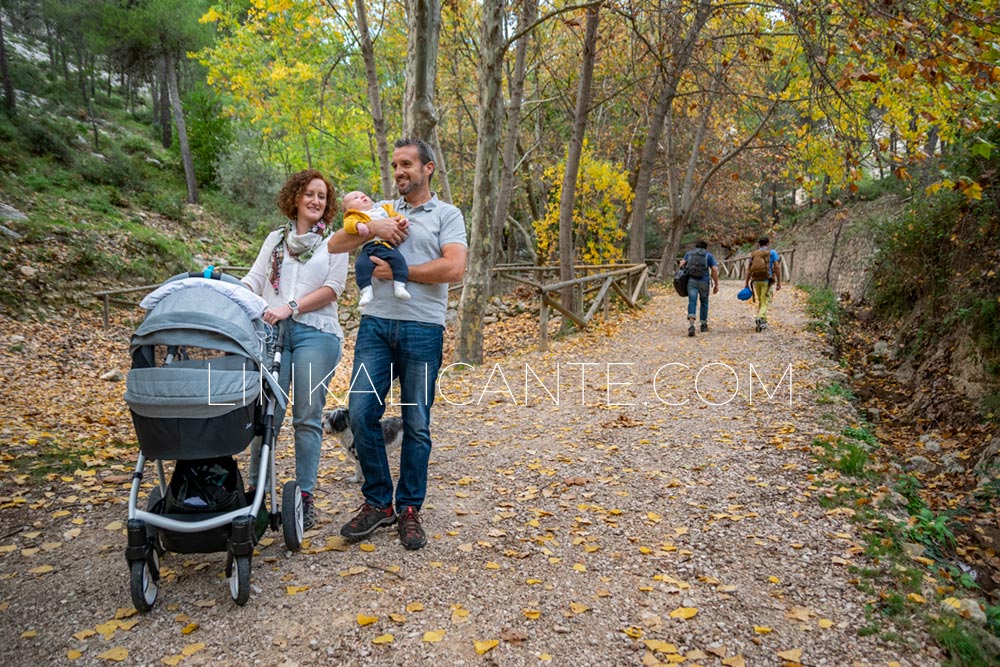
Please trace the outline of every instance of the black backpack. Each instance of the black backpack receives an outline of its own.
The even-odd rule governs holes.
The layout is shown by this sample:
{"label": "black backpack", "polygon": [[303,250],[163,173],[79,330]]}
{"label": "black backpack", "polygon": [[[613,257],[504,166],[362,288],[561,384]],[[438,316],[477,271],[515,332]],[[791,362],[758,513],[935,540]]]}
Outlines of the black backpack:
{"label": "black backpack", "polygon": [[708,270],[707,250],[703,248],[696,248],[691,254],[685,266],[686,273],[691,277],[698,279],[702,278],[707,274]]}

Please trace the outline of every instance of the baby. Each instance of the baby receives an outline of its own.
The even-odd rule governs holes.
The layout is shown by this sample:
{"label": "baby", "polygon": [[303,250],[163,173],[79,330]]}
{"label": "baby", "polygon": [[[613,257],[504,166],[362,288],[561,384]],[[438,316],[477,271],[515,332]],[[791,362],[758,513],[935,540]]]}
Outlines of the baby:
{"label": "baby", "polygon": [[[405,289],[408,278],[408,267],[404,258],[397,248],[388,242],[376,236],[363,245],[356,260],[355,267],[355,277],[360,290],[359,306],[365,306],[373,300],[372,276],[375,266],[370,257],[375,256],[387,262],[392,271],[395,297],[408,301],[412,295]],[[363,192],[353,191],[346,194],[343,199],[344,217],[344,228],[347,233],[367,236],[371,231],[366,223],[377,218],[391,218],[399,215],[388,202],[376,207],[373,200]]]}

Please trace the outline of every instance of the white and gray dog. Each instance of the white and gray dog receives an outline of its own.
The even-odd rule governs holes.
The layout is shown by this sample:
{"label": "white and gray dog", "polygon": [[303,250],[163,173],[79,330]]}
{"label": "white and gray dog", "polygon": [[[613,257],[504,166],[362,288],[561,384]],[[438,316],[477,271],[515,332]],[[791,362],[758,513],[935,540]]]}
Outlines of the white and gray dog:
{"label": "white and gray dog", "polygon": [[[324,433],[335,435],[339,438],[341,445],[355,464],[355,475],[348,480],[355,482],[363,482],[363,474],[358,457],[350,424],[348,408],[338,408],[323,413],[322,424]],[[400,417],[390,417],[381,419],[381,427],[387,452],[399,451],[403,433],[403,423]]]}

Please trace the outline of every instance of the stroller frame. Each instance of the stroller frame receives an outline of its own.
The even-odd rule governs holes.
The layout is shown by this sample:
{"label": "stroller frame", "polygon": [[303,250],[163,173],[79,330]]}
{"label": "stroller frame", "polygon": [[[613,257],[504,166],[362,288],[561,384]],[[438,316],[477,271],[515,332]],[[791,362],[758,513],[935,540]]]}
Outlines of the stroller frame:
{"label": "stroller frame", "polygon": [[[294,552],[301,548],[303,529],[302,496],[297,482],[290,480],[283,485],[281,506],[278,504],[275,448],[277,428],[284,416],[284,405],[273,388],[274,382],[260,382],[261,392],[257,400],[262,400],[261,422],[250,445],[251,455],[259,457],[254,496],[246,505],[229,511],[204,513],[204,518],[198,513],[168,513],[164,502],[168,495],[169,484],[162,460],[171,456],[144,452],[140,437],[140,449],[131,483],[128,506],[126,558],[130,574],[130,592],[134,606],[141,612],[150,611],[158,595],[160,574],[159,559],[165,554],[164,537],[177,538],[173,549],[179,553],[216,552],[223,549],[197,547],[185,539],[197,541],[201,537],[207,538],[210,545],[220,545],[224,541],[227,555],[225,569],[232,599],[240,606],[249,600],[251,563],[254,547],[269,526],[273,531],[281,527],[286,547]],[[150,462],[155,462],[157,485],[148,493],[146,510],[139,509],[139,494],[146,466]],[[203,273],[178,274],[165,283],[192,278],[221,280],[245,287],[233,277],[211,271],[211,267]],[[268,370],[272,380],[280,370],[283,330],[279,325],[276,341],[268,338],[267,345],[273,345],[273,360]],[[139,417],[136,412],[136,404],[141,404],[141,392],[130,387],[126,394],[139,432]],[[169,355],[160,370],[168,368],[179,346],[168,346]],[[271,494],[267,513],[261,515],[267,491]],[[239,497],[243,497],[243,482],[237,477]],[[259,452],[253,454],[253,445],[259,442]],[[133,349],[139,335],[133,335]],[[178,445],[166,451],[175,453]],[[209,388],[211,381],[211,369],[209,365]],[[275,421],[279,408],[282,412]]]}

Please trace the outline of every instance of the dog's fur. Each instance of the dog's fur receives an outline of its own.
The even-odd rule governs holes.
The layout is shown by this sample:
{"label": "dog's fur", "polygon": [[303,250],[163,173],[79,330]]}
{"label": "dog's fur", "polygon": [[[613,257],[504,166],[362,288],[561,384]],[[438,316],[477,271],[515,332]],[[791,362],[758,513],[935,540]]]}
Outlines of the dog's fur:
{"label": "dog's fur", "polygon": [[[322,425],[324,433],[334,435],[339,438],[341,445],[355,464],[355,475],[348,480],[354,482],[363,482],[364,480],[354,441],[350,423],[348,408],[338,408],[334,410],[323,412]],[[399,451],[403,433],[403,423],[400,417],[390,417],[381,419],[381,427],[387,452]]]}

